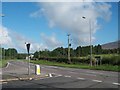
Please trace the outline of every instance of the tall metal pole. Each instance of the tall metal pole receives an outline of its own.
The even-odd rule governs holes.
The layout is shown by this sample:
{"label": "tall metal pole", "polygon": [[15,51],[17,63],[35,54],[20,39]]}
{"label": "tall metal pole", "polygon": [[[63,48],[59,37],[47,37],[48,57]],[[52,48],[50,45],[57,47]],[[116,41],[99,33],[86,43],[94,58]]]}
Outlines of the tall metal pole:
{"label": "tall metal pole", "polygon": [[[90,33],[90,64],[92,67],[92,39],[91,36],[92,38],[91,27],[91,19],[89,19],[89,23]],[[85,19],[87,18],[83,16],[82,18]]]}
{"label": "tall metal pole", "polygon": [[91,37],[92,37],[91,33],[92,35],[91,30],[91,19],[89,19],[90,30],[90,64],[92,67],[92,38]]}
{"label": "tall metal pole", "polygon": [[70,34],[66,35],[68,36],[68,59],[69,63],[71,63],[70,56],[70,45],[69,38]]}

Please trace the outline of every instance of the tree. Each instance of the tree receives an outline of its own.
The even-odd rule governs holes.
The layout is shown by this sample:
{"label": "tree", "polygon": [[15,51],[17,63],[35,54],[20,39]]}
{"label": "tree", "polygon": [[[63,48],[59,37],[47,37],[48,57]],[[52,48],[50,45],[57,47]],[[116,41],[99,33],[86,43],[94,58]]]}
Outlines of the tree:
{"label": "tree", "polygon": [[37,50],[34,54],[34,58],[39,58],[39,52]]}
{"label": "tree", "polygon": [[12,48],[9,48],[5,50],[5,54],[6,58],[10,59],[14,59],[17,58],[17,54],[18,54],[16,49]]}

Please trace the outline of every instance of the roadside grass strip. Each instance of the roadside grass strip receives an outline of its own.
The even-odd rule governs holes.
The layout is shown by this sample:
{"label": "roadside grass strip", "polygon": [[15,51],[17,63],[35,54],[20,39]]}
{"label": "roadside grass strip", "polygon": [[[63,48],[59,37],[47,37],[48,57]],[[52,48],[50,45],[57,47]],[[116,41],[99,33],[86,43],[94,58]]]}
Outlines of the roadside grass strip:
{"label": "roadside grass strip", "polygon": [[[95,66],[91,67],[90,65],[86,64],[73,64],[61,63],[49,61],[41,60],[36,61],[32,60],[31,59],[31,63],[45,65],[49,65],[49,67],[52,66],[54,68],[59,68],[57,67],[56,66],[68,68],[76,68],[85,69],[98,70],[111,71],[117,71],[118,72],[119,71],[118,66],[119,65],[112,66],[114,65],[105,65]],[[72,73],[72,72],[71,71],[71,73]]]}
{"label": "roadside grass strip", "polygon": [[92,80],[92,81],[100,83],[101,82],[103,81],[97,80]]}
{"label": "roadside grass strip", "polygon": [[120,87],[120,83],[112,83],[115,85],[119,85]]}

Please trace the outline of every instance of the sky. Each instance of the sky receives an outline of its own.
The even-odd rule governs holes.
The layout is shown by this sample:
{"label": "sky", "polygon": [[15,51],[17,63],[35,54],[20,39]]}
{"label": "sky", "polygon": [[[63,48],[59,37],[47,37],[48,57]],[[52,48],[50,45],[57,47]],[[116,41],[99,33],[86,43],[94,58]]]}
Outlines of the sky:
{"label": "sky", "polygon": [[[81,45],[81,46],[85,46],[90,44],[90,31],[91,29],[92,39],[92,43],[93,45],[102,44],[110,42],[117,41],[118,39],[118,3],[116,2],[71,2],[66,2],[68,3],[62,2],[63,3],[55,2],[2,2],[2,13],[6,16],[2,17],[2,23],[0,26],[0,42],[3,48],[15,48],[20,52],[26,52],[25,42],[27,42],[31,43],[31,52],[35,52],[37,50],[42,50],[47,49],[52,50],[58,47],[67,47],[67,34],[70,34],[70,42],[72,46],[70,47],[75,48]],[[81,17],[83,17],[84,15],[85,19]]]}

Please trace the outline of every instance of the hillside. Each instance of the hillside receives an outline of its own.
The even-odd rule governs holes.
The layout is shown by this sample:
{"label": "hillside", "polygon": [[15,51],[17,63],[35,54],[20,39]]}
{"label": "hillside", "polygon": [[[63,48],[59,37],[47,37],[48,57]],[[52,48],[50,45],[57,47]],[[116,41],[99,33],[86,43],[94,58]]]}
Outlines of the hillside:
{"label": "hillside", "polygon": [[102,49],[114,49],[118,48],[118,44],[120,44],[120,40],[118,41],[107,43],[102,45]]}

